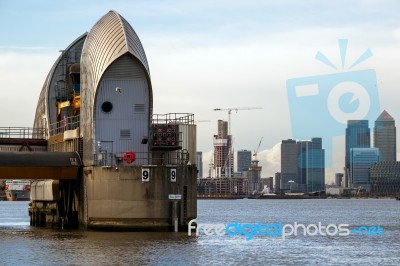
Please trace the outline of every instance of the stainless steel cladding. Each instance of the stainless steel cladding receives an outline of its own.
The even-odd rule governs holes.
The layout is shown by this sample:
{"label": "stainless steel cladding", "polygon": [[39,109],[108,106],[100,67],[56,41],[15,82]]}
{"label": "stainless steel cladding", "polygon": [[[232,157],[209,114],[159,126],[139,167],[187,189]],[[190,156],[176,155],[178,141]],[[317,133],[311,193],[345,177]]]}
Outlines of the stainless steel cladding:
{"label": "stainless steel cladding", "polygon": [[55,107],[58,98],[62,98],[64,93],[66,92],[66,78],[67,66],[73,64],[80,62],[82,47],[88,33],[84,33],[75,40],[64,50],[62,50],[60,55],[52,67],[45,81],[40,94],[34,120],[34,128],[45,128],[47,131],[47,136],[49,136],[50,124],[56,123],[56,114],[57,110]]}
{"label": "stainless steel cladding", "polygon": [[179,124],[179,133],[180,131],[179,139],[182,145],[182,151],[186,151],[189,156],[189,160],[190,164],[195,165],[197,165],[197,144],[196,127],[198,127],[194,124]]}
{"label": "stainless steel cladding", "polygon": [[149,68],[144,50],[137,35],[127,21],[114,11],[110,11],[98,21],[89,33],[83,47],[81,65],[81,135],[83,139],[83,159],[85,165],[94,165],[93,154],[102,156],[106,148],[108,156],[111,153],[115,155],[131,150],[143,154],[148,153],[148,144],[141,144],[143,137],[148,137],[150,119],[152,112],[152,91]]}
{"label": "stainless steel cladding", "polygon": [[135,164],[148,164],[148,144],[141,143],[144,136],[148,136],[149,121],[148,118],[149,113],[148,102],[148,92],[145,80],[125,80],[121,79],[115,80],[108,80],[104,79],[101,84],[97,95],[95,117],[95,130],[96,154],[104,153],[108,148],[107,152],[118,156],[126,152],[131,151],[136,153],[136,160]]}

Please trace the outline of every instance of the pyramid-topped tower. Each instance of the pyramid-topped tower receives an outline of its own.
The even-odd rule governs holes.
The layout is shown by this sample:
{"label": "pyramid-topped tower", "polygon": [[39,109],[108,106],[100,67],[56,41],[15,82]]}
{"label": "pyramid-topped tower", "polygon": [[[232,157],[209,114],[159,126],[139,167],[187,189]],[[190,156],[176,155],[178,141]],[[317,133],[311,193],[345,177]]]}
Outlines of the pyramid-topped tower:
{"label": "pyramid-topped tower", "polygon": [[391,115],[385,110],[381,114],[376,120],[375,123],[373,139],[374,147],[379,148],[380,152],[380,161],[396,161],[397,159],[396,152],[397,154],[396,135],[396,130],[395,121]]}

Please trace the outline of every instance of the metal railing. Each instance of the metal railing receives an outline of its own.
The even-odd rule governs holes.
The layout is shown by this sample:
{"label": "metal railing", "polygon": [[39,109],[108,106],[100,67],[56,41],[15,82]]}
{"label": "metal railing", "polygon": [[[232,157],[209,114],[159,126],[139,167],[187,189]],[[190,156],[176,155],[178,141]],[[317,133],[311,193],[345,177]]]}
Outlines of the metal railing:
{"label": "metal railing", "polygon": [[50,136],[63,133],[68,130],[73,130],[79,128],[80,124],[80,116],[78,115],[76,116],[68,117],[64,117],[61,121],[54,123],[50,124]]}
{"label": "metal railing", "polygon": [[169,113],[167,114],[153,114],[152,119],[152,124],[194,124],[194,114],[186,113]]}
{"label": "metal railing", "polygon": [[20,127],[0,127],[0,138],[5,138],[10,139],[8,138],[27,139],[45,139],[45,130],[44,128],[40,128]]}
{"label": "metal railing", "polygon": [[111,167],[117,167],[121,165],[137,166],[150,164],[163,165],[184,165],[188,164],[189,160],[189,154],[187,150],[180,150],[172,152],[141,152],[135,153],[135,160],[132,162],[126,161],[124,158],[125,153],[114,153],[106,151],[94,154],[94,163],[96,166]]}

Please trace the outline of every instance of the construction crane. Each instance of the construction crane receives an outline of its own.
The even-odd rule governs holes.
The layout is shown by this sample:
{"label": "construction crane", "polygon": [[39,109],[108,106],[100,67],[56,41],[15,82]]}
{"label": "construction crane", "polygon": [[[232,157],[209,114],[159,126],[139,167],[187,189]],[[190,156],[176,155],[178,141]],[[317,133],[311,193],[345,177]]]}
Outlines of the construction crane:
{"label": "construction crane", "polygon": [[[246,110],[263,109],[260,107],[236,107],[234,108],[216,108],[212,110],[217,111],[228,111],[228,136],[231,136],[232,138],[231,127],[231,115],[232,111],[236,111],[236,113],[240,110]],[[233,171],[233,161],[231,166],[230,157],[233,156],[232,144],[233,140],[232,141],[229,145],[228,154],[223,167],[226,171],[226,169],[232,169]],[[230,175],[230,171],[228,171],[228,175]]]}
{"label": "construction crane", "polygon": [[254,159],[254,161],[257,161],[257,154],[260,147],[261,143],[263,139],[263,138],[262,136],[257,147],[254,151],[253,153]]}
{"label": "construction crane", "polygon": [[212,110],[217,111],[228,111],[228,135],[231,135],[231,115],[232,111],[236,111],[236,113],[240,110],[246,110],[263,109],[260,107],[238,107],[236,108],[216,108]]}

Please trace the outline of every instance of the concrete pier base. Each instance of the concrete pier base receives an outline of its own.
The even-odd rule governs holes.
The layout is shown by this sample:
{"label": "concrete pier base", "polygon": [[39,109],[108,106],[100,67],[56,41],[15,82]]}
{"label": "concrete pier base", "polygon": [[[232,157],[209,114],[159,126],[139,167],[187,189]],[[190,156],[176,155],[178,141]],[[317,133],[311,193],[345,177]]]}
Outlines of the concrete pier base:
{"label": "concrete pier base", "polygon": [[[189,165],[167,166],[160,165],[150,166],[121,166],[117,169],[101,167],[84,167],[83,174],[82,190],[84,194],[80,203],[80,223],[88,229],[103,230],[157,231],[174,231],[173,210],[173,204],[169,197],[170,194],[181,196],[181,200],[176,203],[176,219],[178,223],[178,230],[183,230],[189,221],[195,218],[197,213],[196,183],[197,167]],[[149,173],[149,181],[142,181],[142,169],[147,169]],[[176,169],[176,179],[172,183],[169,176],[171,169]]]}
{"label": "concrete pier base", "polygon": [[30,218],[30,225],[33,226],[53,228],[58,228],[59,226],[59,221],[57,213],[57,204],[54,202],[41,202],[39,203],[33,202],[29,208],[28,210]]}

